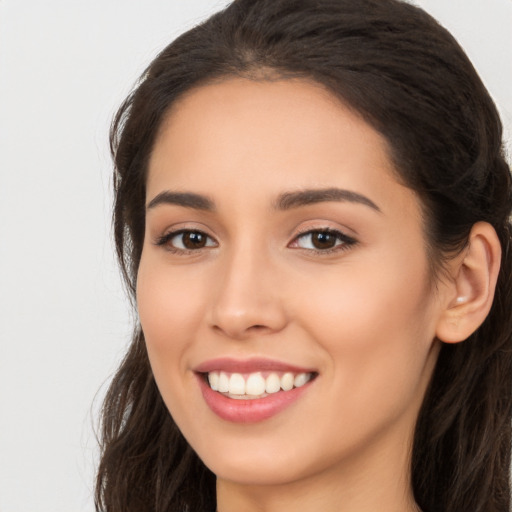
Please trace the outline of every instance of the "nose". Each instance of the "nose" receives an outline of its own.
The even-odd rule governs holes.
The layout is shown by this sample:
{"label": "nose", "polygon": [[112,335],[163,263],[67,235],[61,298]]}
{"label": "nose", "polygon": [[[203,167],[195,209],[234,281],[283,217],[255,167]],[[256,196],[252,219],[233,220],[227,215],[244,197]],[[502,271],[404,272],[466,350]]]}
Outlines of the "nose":
{"label": "nose", "polygon": [[242,340],[247,338],[275,333],[281,331],[287,323],[287,317],[284,298],[280,289],[275,269],[269,258],[257,253],[253,248],[248,247],[237,251],[230,256],[226,256],[219,269],[215,289],[211,303],[210,324],[214,330],[232,339]]}

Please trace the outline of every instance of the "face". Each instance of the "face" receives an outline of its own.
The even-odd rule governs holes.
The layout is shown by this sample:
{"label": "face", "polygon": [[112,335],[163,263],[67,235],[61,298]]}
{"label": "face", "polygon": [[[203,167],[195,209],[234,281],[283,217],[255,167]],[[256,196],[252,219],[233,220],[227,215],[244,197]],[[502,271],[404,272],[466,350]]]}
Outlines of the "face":
{"label": "face", "polygon": [[441,305],[432,291],[419,201],[412,191],[400,185],[395,177],[384,138],[317,84],[300,81],[255,82],[236,78],[192,90],[175,105],[162,126],[150,160],[147,187],[146,232],[137,285],[138,308],[153,372],[163,398],[178,427],[207,466],[222,479],[251,484],[283,483],[325,474],[340,474],[359,465],[368,469],[383,461],[386,467],[405,462],[415,420],[436,359],[435,328]]}

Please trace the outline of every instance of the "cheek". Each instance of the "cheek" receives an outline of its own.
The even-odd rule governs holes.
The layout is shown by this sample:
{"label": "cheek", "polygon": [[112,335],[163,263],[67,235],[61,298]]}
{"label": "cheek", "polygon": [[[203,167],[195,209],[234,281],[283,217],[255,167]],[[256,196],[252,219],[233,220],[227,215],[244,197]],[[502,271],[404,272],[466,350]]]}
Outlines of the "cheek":
{"label": "cheek", "polygon": [[393,265],[363,265],[361,271],[355,266],[332,276],[327,285],[308,297],[304,304],[307,309],[307,315],[302,315],[304,327],[329,356],[330,369],[337,393],[341,390],[351,390],[349,395],[344,394],[344,404],[359,410],[362,415],[369,404],[375,402],[376,410],[385,409],[384,402],[390,407],[401,408],[422,386],[426,375],[425,366],[434,336],[428,281],[424,266],[403,262],[396,258]]}
{"label": "cheek", "polygon": [[170,272],[166,265],[157,259],[143,254],[137,278],[137,306],[140,320],[152,368],[158,382],[160,375],[165,375],[171,367],[175,374],[178,368],[180,373],[186,372],[186,368],[177,367],[183,360],[182,355],[191,339],[191,335],[197,329],[202,317],[204,299],[201,287],[197,284],[201,281],[190,276],[186,279],[181,272]]}
{"label": "cheek", "polygon": [[143,254],[139,268],[137,279],[137,307],[142,326],[148,342],[157,344],[162,343],[166,345],[175,338],[180,339],[197,318],[203,301],[202,290],[198,284],[201,280],[196,276],[191,276],[182,272],[171,272],[166,264],[161,259]]}
{"label": "cheek", "polygon": [[[422,324],[428,317],[425,313],[426,302],[425,291],[421,289],[405,288],[392,279],[386,283],[376,284],[367,273],[359,279],[357,274],[352,273],[350,277],[345,278],[340,286],[330,286],[328,290],[324,289],[316,295],[308,297],[309,317],[323,334],[319,335],[318,339],[333,340],[339,336],[344,340],[344,347],[356,350],[364,348],[378,348],[385,343],[393,345],[405,337],[416,337],[421,331]],[[332,349],[338,345],[334,342]]]}
{"label": "cheek", "polygon": [[191,397],[184,392],[184,385],[195,385],[193,375],[186,363],[186,355],[202,317],[203,295],[198,285],[199,279],[186,279],[181,272],[170,272],[168,266],[160,260],[143,254],[137,278],[137,307],[153,374],[164,402],[178,424],[187,424],[182,418],[187,417],[187,407],[197,408],[200,404],[191,402]]}

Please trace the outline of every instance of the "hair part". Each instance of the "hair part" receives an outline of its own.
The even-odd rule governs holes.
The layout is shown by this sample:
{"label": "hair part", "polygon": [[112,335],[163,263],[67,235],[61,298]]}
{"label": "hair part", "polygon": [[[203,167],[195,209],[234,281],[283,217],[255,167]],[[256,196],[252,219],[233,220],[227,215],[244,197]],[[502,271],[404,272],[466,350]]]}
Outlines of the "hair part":
{"label": "hair part", "polygon": [[[507,512],[510,507],[510,463],[512,396],[510,388],[512,373],[512,266],[510,213],[512,208],[511,177],[502,146],[502,127],[495,106],[469,60],[451,35],[423,10],[399,0],[239,0],[178,38],[157,56],[118,111],[111,128],[115,196],[113,226],[118,259],[133,301],[144,237],[147,165],[164,116],[184,93],[209,82],[237,76],[258,80],[301,78],[318,82],[360,115],[387,140],[399,179],[419,196],[424,209],[426,238],[433,269],[442,269],[444,259],[465,247],[472,226],[479,221],[489,222],[497,232],[503,251],[493,308],[482,326],[464,343],[443,346],[418,419],[412,455],[412,483],[416,501],[424,512],[461,512]],[[106,396],[102,416],[102,456],[96,485],[96,507],[104,512],[201,511],[215,508],[215,478],[191,449],[175,425],[160,396],[150,368],[142,332],[138,326],[130,348]]]}

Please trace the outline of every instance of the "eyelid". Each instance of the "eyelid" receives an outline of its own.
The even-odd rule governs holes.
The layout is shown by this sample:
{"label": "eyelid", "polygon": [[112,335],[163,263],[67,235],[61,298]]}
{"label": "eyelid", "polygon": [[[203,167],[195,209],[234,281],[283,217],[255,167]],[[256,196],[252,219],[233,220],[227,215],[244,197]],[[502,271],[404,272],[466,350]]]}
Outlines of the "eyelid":
{"label": "eyelid", "polygon": [[[298,249],[323,255],[334,252],[344,251],[357,244],[359,242],[353,237],[348,235],[340,229],[324,226],[320,226],[318,227],[310,227],[299,232],[295,235],[292,241],[288,246],[289,247]],[[327,233],[335,236],[342,243],[338,243],[333,247],[324,249],[314,248],[306,248],[295,245],[301,238],[309,235],[313,235],[315,233]]]}
{"label": "eyelid", "polygon": [[[163,235],[159,235],[154,238],[153,243],[154,245],[163,247],[170,252],[182,254],[187,254],[200,252],[201,250],[216,247],[219,245],[216,239],[204,230],[192,227],[179,227],[181,228],[167,230]],[[189,233],[197,233],[203,235],[208,239],[214,242],[214,244],[204,246],[193,249],[174,247],[169,244],[172,239],[180,235],[186,234]]]}
{"label": "eyelid", "polygon": [[[298,249],[311,253],[316,253],[321,255],[325,255],[329,253],[347,250],[359,242],[352,236],[348,235],[340,229],[334,228],[330,226],[321,225],[308,227],[298,231],[288,245],[289,248]],[[161,246],[170,252],[181,254],[185,254],[198,253],[205,249],[211,249],[219,246],[218,241],[205,230],[192,226],[182,226],[174,228],[170,228],[161,235],[156,236],[153,240],[153,244],[157,246]],[[311,236],[316,233],[326,233],[335,237],[336,241],[333,247],[320,248],[314,247],[301,247],[298,243],[300,239],[307,236]],[[196,233],[205,236],[207,241],[204,246],[195,248],[177,247],[170,244],[173,238],[189,233]]]}

